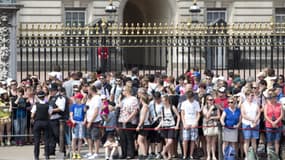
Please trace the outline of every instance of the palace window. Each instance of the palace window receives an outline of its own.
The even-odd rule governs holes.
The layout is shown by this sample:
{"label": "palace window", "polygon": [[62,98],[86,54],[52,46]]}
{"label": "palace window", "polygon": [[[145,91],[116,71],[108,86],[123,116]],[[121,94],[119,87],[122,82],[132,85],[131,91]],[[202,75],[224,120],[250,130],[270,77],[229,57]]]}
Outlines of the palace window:
{"label": "palace window", "polygon": [[224,19],[222,20],[226,21],[226,9],[222,8],[210,8],[208,9],[207,10],[207,24],[209,24],[213,22],[218,19]]}
{"label": "palace window", "polygon": [[66,9],[65,10],[65,25],[71,27],[71,26],[74,27],[78,27],[82,26],[81,27],[85,25],[85,8],[68,8]]}

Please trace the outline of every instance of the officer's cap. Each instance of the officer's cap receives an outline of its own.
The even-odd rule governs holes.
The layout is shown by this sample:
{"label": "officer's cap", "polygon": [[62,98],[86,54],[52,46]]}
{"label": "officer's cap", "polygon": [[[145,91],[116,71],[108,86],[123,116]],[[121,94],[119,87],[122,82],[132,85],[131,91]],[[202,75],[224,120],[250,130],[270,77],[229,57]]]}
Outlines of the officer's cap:
{"label": "officer's cap", "polygon": [[37,94],[38,98],[44,98],[45,96],[45,92],[41,91],[40,90]]}

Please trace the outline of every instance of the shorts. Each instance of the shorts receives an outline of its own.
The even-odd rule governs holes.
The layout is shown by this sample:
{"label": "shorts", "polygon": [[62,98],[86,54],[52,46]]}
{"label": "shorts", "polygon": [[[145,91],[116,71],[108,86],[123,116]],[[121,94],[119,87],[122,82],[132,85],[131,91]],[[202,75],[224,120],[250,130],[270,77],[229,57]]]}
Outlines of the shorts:
{"label": "shorts", "polygon": [[159,131],[157,131],[151,130],[151,132],[150,130],[148,134],[147,141],[148,139],[150,143],[161,143],[163,141],[163,137],[162,139],[160,132],[159,134]]}
{"label": "shorts", "polygon": [[196,141],[198,138],[198,128],[192,128],[187,130],[183,129],[183,140],[187,141],[191,140],[192,141]]}
{"label": "shorts", "polygon": [[98,140],[102,137],[101,136],[100,128],[97,126],[101,123],[99,122],[95,122],[94,124],[93,122],[90,128],[87,128],[86,134],[86,138],[93,140],[93,141]]}
{"label": "shorts", "polygon": [[169,128],[167,129],[163,128],[165,129],[161,130],[161,134],[162,138],[173,139],[175,139],[177,136],[176,132],[177,134],[177,131],[173,128]]}
{"label": "shorts", "polygon": [[138,135],[140,135],[146,137],[148,136],[150,131],[148,130],[143,129],[146,128],[150,128],[150,126],[149,125],[145,125],[142,129],[138,131]]}
{"label": "shorts", "polygon": [[258,124],[255,128],[251,128],[251,127],[250,125],[242,124],[243,134],[244,139],[248,140],[251,139],[259,139],[259,126]]}
{"label": "shorts", "polygon": [[74,128],[72,130],[72,138],[75,139],[83,139],[85,136],[85,127],[82,122],[76,122],[76,124]]}
{"label": "shorts", "polygon": [[267,143],[273,142],[275,141],[279,141],[281,139],[281,135],[282,129],[281,127],[277,128],[267,128],[266,126],[266,139]]}

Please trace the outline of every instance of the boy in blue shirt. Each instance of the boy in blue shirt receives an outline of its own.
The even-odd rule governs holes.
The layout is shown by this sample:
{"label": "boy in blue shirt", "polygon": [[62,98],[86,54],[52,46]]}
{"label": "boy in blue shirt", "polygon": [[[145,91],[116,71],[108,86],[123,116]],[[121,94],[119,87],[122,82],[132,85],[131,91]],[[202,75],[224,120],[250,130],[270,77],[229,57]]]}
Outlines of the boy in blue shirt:
{"label": "boy in blue shirt", "polygon": [[[82,143],[82,139],[83,139],[85,134],[84,131],[84,125],[86,121],[85,117],[85,113],[84,108],[85,110],[85,104],[82,104],[81,102],[83,98],[83,95],[80,93],[76,93],[73,98],[74,98],[75,102],[70,108],[70,119],[74,125],[74,127],[72,130],[72,149],[73,153],[72,158],[75,159],[81,159],[80,151],[81,149]],[[77,143],[78,140],[78,145],[76,145]],[[77,153],[76,151],[77,148]]]}

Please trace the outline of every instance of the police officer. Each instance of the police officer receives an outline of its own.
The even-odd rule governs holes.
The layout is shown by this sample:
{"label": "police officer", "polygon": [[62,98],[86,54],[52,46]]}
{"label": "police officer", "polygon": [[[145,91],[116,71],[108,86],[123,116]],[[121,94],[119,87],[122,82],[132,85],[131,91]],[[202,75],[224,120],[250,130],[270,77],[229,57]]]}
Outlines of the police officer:
{"label": "police officer", "polygon": [[59,120],[62,119],[65,108],[66,100],[63,96],[62,97],[58,91],[58,85],[54,83],[52,83],[49,88],[49,92],[50,96],[49,100],[49,104],[52,108],[52,114],[50,118],[49,125],[50,125],[49,134],[49,155],[55,155],[56,143],[60,142],[59,141]]}
{"label": "police officer", "polygon": [[44,101],[45,95],[46,94],[42,91],[41,91],[37,93],[38,101],[32,108],[31,113],[31,117],[34,121],[34,129],[33,127],[34,135],[34,158],[35,160],[39,160],[40,144],[41,132],[43,132],[45,140],[44,139],[45,145],[45,158],[48,159],[49,159],[49,154],[47,142],[48,142],[49,120],[50,114],[51,116],[52,108]]}

